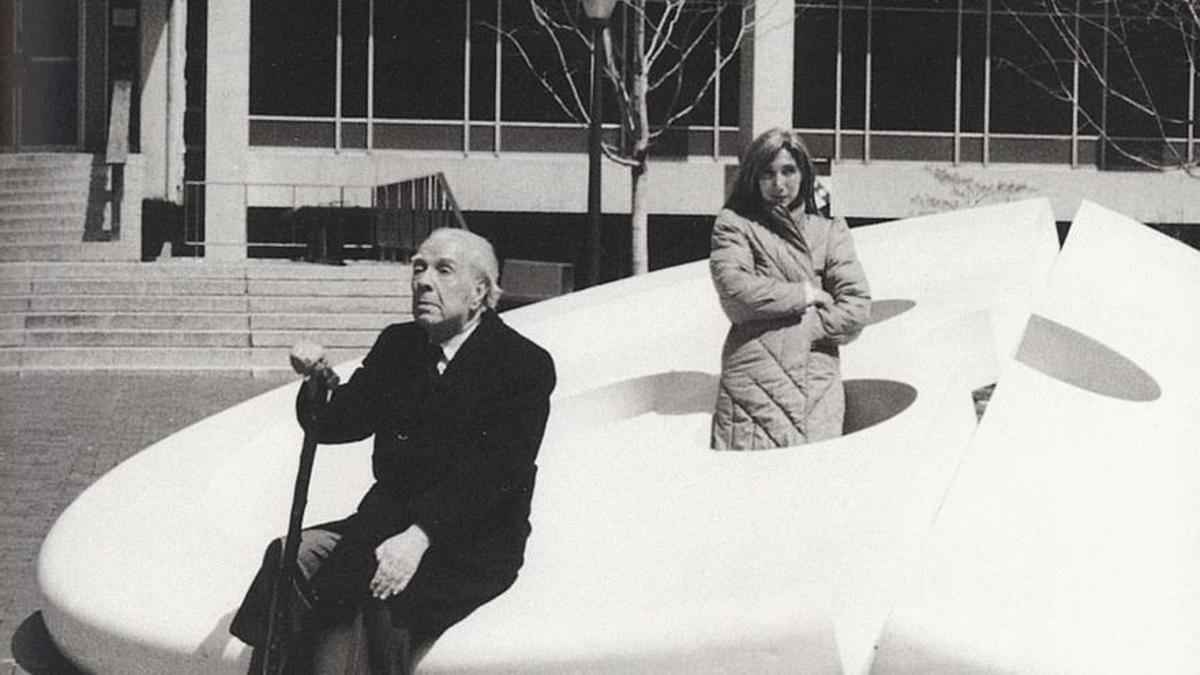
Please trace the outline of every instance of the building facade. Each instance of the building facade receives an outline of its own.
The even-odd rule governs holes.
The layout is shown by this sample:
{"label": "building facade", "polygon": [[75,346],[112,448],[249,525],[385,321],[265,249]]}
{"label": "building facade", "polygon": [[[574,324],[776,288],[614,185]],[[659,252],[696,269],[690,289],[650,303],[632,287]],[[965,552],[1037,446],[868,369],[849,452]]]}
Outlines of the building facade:
{"label": "building facade", "polygon": [[[369,186],[444,172],[463,211],[491,214],[581,214],[587,205],[586,131],[547,96],[507,34],[531,27],[528,0],[247,0],[2,0],[13,30],[6,38],[5,148],[98,151],[103,147],[112,82],[126,77],[134,80],[133,148],[143,156],[145,196],[187,204],[208,258],[245,258],[259,210],[370,201]],[[649,212],[705,219],[719,209],[739,145],[762,129],[787,124],[801,131],[818,157],[827,160],[835,212],[857,219],[893,218],[997,196],[1048,196],[1059,220],[1069,220],[1081,199],[1090,199],[1150,223],[1200,223],[1200,183],[1181,171],[1149,172],[1110,148],[1099,133],[1144,140],[1138,152],[1194,158],[1197,74],[1186,52],[1148,29],[1142,39],[1162,57],[1143,85],[1174,121],[1158,128],[1088,79],[1086,57],[1060,45],[1054,27],[1064,18],[1039,0],[704,0],[704,6],[726,6],[725,36],[746,30],[740,51],[681,125],[651,152]],[[630,182],[626,168],[605,162],[602,201],[607,214],[629,213]],[[1067,20],[1102,30],[1112,20],[1110,3],[1080,0]],[[530,42],[533,62],[554,60],[548,46]],[[717,37],[711,47],[717,55],[728,40]]]}

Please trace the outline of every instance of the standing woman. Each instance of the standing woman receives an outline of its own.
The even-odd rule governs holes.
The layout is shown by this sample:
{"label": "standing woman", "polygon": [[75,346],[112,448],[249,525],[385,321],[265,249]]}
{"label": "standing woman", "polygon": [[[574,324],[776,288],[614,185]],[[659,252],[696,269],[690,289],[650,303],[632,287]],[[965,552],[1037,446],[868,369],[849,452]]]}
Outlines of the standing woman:
{"label": "standing woman", "polygon": [[838,346],[856,338],[870,312],[870,294],[866,278],[855,252],[851,235],[844,219],[821,216],[815,200],[815,173],[811,155],[794,131],[777,128],[764,132],[745,150],[734,189],[713,228],[710,270],[723,310],[732,323],[723,347],[721,378],[712,426],[711,446],[718,450],[748,450],[791,446],[838,437],[842,432],[845,399],[840,372]]}

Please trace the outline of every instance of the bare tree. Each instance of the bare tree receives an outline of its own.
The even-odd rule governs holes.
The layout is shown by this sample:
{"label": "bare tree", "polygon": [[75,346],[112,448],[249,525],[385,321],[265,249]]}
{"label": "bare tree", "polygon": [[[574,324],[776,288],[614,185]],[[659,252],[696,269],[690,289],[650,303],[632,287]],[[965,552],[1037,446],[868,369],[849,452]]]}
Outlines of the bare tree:
{"label": "bare tree", "polygon": [[[719,106],[720,73],[735,57],[746,29],[742,19],[742,2],[732,0],[623,0],[603,33],[604,69],[602,75],[608,85],[604,99],[614,103],[620,131],[614,143],[611,137],[602,144],[605,157],[631,169],[632,270],[635,275],[648,271],[647,208],[648,162],[653,149],[671,129],[687,124],[690,117],[704,106]],[[591,30],[577,0],[528,0],[534,26],[492,26],[520,56],[543,89],[570,120],[585,124],[590,122],[588,90],[590,79]],[[719,126],[719,111],[712,110],[712,123]]]}
{"label": "bare tree", "polygon": [[1119,163],[1153,169],[1182,169],[1194,176],[1199,162],[1195,152],[1197,41],[1200,37],[1200,2],[1193,0],[1000,0],[999,6],[1016,18],[1032,46],[1019,63],[1016,59],[998,59],[997,67],[1017,70],[1053,97],[1072,104],[1084,128],[1100,136],[1102,153],[1116,153],[1099,159],[1102,164]]}

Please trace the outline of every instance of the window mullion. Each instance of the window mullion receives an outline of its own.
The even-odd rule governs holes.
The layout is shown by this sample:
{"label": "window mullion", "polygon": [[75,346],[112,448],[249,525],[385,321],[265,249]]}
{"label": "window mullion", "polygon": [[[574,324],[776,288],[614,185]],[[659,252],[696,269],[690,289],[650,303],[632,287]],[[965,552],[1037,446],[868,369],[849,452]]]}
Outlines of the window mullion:
{"label": "window mullion", "polygon": [[471,0],[465,0],[464,6],[463,89],[463,112],[462,151],[465,157],[470,154],[470,127],[471,123],[470,112],[471,91],[470,87],[471,77]]}
{"label": "window mullion", "polygon": [[343,78],[343,53],[344,45],[343,6],[344,0],[337,0],[336,38],[335,45],[335,94],[334,147],[335,151],[340,152],[342,148],[342,110],[343,98],[342,94]]}
{"label": "window mullion", "polygon": [[374,83],[375,79],[374,72],[375,42],[375,0],[368,0],[367,63],[367,80],[366,85],[367,99],[366,103],[367,109],[367,139],[366,144],[368,151],[374,148],[374,125],[375,121],[374,106]]}
{"label": "window mullion", "polygon": [[956,23],[955,86],[953,156],[953,162],[957,167],[961,162],[962,130],[962,85],[963,63],[962,53],[963,49],[963,0],[958,0]]}
{"label": "window mullion", "polygon": [[985,167],[990,163],[990,131],[992,76],[992,35],[993,13],[992,0],[987,0],[985,8],[985,45],[984,68],[984,89],[982,151],[982,162]]}
{"label": "window mullion", "polygon": [[843,68],[844,52],[844,0],[838,0],[837,15],[837,36],[835,86],[834,152],[834,161],[841,161],[843,154],[842,113]]}

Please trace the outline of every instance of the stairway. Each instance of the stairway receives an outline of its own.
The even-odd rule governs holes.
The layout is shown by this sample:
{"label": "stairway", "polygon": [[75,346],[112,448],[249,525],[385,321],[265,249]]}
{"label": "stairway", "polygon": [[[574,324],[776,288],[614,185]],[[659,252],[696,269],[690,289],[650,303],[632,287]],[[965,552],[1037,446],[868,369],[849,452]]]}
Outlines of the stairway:
{"label": "stairway", "polygon": [[[109,235],[103,229],[107,196],[108,167],[93,155],[82,153],[23,153],[19,154],[0,154],[0,262],[39,261],[136,260],[140,258],[140,238],[126,235],[121,241],[107,241]],[[140,232],[140,222],[131,217],[126,219],[127,235],[134,235]]]}
{"label": "stairway", "polygon": [[292,345],[304,338],[326,346],[330,361],[336,363],[363,355],[384,326],[410,317],[409,266],[390,263],[356,262],[341,267],[284,261],[254,261],[223,263],[177,258],[154,263],[42,262],[0,263],[0,374],[85,370],[211,372],[256,376],[291,372],[287,357]]}

